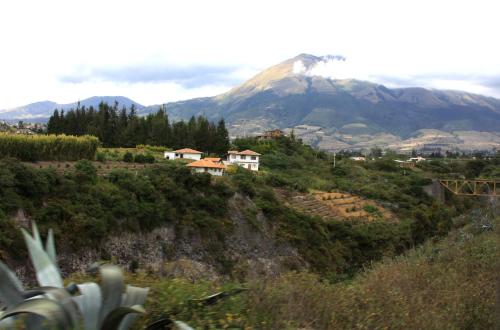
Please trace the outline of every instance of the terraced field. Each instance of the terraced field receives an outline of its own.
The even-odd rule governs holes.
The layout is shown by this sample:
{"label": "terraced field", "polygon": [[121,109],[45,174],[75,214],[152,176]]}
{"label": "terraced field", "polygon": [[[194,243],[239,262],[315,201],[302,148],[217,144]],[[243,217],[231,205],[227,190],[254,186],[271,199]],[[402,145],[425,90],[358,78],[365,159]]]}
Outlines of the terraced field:
{"label": "terraced field", "polygon": [[313,216],[317,216],[326,220],[331,219],[346,220],[361,219],[371,221],[376,220],[397,221],[396,217],[393,213],[374,201],[365,199],[359,196],[340,192],[328,192],[314,191],[310,193],[305,193],[292,192],[284,190],[277,190],[278,194],[283,200],[287,204],[293,208],[303,213]]}

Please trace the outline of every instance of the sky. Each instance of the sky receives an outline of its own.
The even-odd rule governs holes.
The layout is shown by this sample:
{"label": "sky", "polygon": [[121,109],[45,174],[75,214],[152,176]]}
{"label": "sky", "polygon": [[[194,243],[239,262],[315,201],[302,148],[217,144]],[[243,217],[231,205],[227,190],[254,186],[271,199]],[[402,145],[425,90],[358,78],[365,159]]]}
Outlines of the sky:
{"label": "sky", "polygon": [[250,78],[261,70],[302,53],[317,55],[339,54],[347,59],[341,76],[374,81],[392,87],[420,86],[430,88],[463,90],[500,98],[500,21],[498,17],[500,2],[480,0],[469,1],[449,0],[391,1],[387,0],[297,1],[182,0],[158,1],[69,0],[61,1],[18,0],[0,2],[0,110],[44,100],[68,103],[96,95],[124,95],[142,104],[147,105],[220,94]]}

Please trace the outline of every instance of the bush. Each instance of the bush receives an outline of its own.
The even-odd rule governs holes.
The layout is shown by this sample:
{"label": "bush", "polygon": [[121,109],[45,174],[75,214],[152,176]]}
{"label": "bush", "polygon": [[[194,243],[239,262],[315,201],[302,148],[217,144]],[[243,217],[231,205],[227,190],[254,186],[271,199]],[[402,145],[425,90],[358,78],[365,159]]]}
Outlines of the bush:
{"label": "bush", "polygon": [[95,183],[97,180],[97,170],[95,166],[89,161],[87,160],[80,160],[82,161],[78,161],[75,165],[75,174],[76,180],[80,183]]}
{"label": "bush", "polygon": [[100,162],[105,162],[107,159],[106,154],[101,152],[98,152],[96,155],[96,160]]}
{"label": "bush", "polygon": [[123,161],[125,162],[132,163],[134,161],[134,157],[132,153],[130,152],[126,152],[123,157]]}
{"label": "bush", "polygon": [[155,159],[153,155],[149,154],[136,154],[134,160],[137,163],[154,163],[155,161]]}

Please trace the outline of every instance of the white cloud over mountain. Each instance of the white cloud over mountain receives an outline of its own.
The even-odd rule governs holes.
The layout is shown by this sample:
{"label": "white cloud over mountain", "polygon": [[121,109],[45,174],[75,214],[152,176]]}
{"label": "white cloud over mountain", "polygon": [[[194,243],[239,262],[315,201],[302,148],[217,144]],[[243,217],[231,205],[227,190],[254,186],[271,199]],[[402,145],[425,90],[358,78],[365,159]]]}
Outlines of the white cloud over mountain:
{"label": "white cloud over mountain", "polygon": [[465,89],[499,97],[500,47],[496,41],[500,25],[497,17],[500,7],[499,2],[484,0],[472,2],[450,0],[409,2],[386,0],[323,1],[317,0],[281,2],[260,0],[241,2],[228,0],[212,1],[146,1],[118,0],[101,1],[22,0],[0,2],[0,91],[0,109],[46,99],[62,102],[85,98],[94,95],[127,95],[144,104],[160,103],[195,96],[206,96],[226,90],[268,66],[301,53],[320,54],[341,54],[346,56],[345,62],[328,59],[311,70],[311,74],[332,75],[340,78],[350,76],[360,79],[370,78],[382,83]]}

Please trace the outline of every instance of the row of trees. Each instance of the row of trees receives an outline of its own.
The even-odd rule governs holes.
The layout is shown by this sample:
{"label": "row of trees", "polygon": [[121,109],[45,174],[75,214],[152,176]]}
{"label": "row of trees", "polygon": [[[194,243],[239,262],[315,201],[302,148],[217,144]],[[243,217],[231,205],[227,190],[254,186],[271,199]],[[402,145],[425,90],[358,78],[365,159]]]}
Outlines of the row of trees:
{"label": "row of trees", "polygon": [[80,136],[82,137],[59,135],[16,135],[0,133],[0,155],[8,157],[13,157],[25,161],[40,161],[47,160],[70,161],[84,159],[94,159],[99,143],[98,138],[91,136]]}
{"label": "row of trees", "polygon": [[186,147],[193,148],[208,153],[222,154],[228,151],[229,145],[228,131],[222,118],[217,124],[208,121],[204,116],[193,117],[188,121],[181,121],[170,123],[168,116],[163,106],[155,113],[142,117],[138,116],[133,104],[130,109],[124,107],[119,109],[117,102],[111,106],[105,103],[100,103],[98,109],[76,106],[78,107],[67,112],[55,110],[48,123],[48,134],[92,135],[97,136],[105,147],[134,147],[139,144],[144,144],[158,146],[164,146],[176,149]]}

